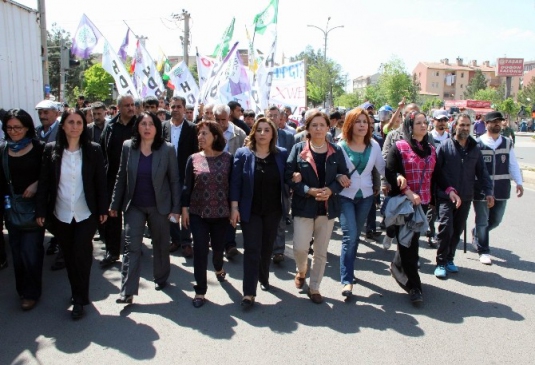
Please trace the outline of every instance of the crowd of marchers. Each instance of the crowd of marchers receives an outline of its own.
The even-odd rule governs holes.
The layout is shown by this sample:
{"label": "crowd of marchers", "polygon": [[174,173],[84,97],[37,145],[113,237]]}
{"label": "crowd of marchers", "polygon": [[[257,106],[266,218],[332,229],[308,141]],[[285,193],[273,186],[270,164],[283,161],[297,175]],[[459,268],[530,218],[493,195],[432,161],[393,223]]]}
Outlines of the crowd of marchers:
{"label": "crowd of marchers", "polygon": [[[135,99],[128,95],[119,96],[115,111],[98,102],[87,104],[82,96],[74,109],[46,99],[36,104],[40,125],[36,127],[29,113],[21,109],[1,110],[2,129],[0,189],[4,202],[2,211],[12,256],[17,293],[23,310],[32,310],[41,298],[44,254],[56,255],[52,270],[66,269],[71,289],[72,319],[84,317],[84,306],[88,305],[94,239],[102,240],[107,251],[99,266],[104,270],[121,261],[121,284],[116,303],[132,304],[139,291],[143,237],[152,239],[152,278],[156,290],[165,290],[171,275],[170,254],[180,249],[184,258],[193,260],[195,284],[192,305],[197,308],[206,305],[208,260],[211,251],[214,276],[221,283],[228,278],[223,264],[239,253],[236,242],[236,229],[239,224],[243,239],[243,296],[239,304],[246,310],[254,306],[258,289],[270,291],[270,264],[285,261],[286,229],[293,227],[293,255],[296,267],[293,286],[305,292],[314,304],[324,302],[320,290],[335,219],[339,219],[342,235],[339,269],[342,297],[351,297],[355,280],[355,261],[361,234],[373,240],[385,230],[381,245],[387,250],[396,242],[396,253],[389,270],[414,305],[422,305],[424,289],[419,274],[419,238],[424,235],[436,250],[435,277],[442,279],[461,270],[455,263],[456,249],[463,231],[469,229],[481,263],[491,265],[489,232],[500,225],[511,191],[511,180],[515,180],[517,197],[523,194],[522,179],[512,139],[503,134],[503,114],[493,111],[473,121],[468,114],[449,115],[446,110],[435,110],[430,117],[420,111],[417,105],[400,102],[396,110],[386,104],[377,111],[371,102],[346,111],[311,109],[294,118],[290,107],[269,106],[262,115],[242,108],[239,103],[200,105],[197,109],[181,97]],[[0,234],[0,270],[8,266],[4,237]],[[45,229],[52,237],[47,250],[44,245]],[[475,224],[466,220],[473,205]],[[378,209],[382,217],[378,230],[376,219]]]}

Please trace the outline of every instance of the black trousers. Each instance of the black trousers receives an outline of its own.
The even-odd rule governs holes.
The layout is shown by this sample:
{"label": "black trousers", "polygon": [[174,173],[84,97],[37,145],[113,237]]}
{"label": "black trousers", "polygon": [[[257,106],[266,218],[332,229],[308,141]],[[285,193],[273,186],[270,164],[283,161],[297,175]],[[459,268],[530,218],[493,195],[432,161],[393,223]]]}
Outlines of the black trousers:
{"label": "black trousers", "polygon": [[441,199],[438,202],[438,220],[439,224],[438,229],[438,238],[439,246],[436,258],[437,265],[446,265],[448,261],[453,261],[457,247],[469,213],[471,205],[471,201],[463,201],[460,207],[456,209],[454,204],[450,201]]}
{"label": "black trousers", "polygon": [[[104,227],[104,239],[106,248],[106,252],[113,256],[119,257],[121,248],[121,238],[123,225],[122,222],[122,218],[123,214],[121,210],[117,210],[117,217],[108,217]],[[115,183],[116,174],[111,174],[107,181],[108,201],[111,205],[111,200]]]}
{"label": "black trousers", "polygon": [[278,226],[282,216],[282,211],[274,211],[261,215],[251,214],[249,222],[241,222],[244,245],[244,263],[243,292],[246,296],[251,295],[256,297],[256,290],[258,281],[266,285],[269,280],[269,270],[274,243],[277,233]]}
{"label": "black trousers", "polygon": [[[409,247],[405,247],[398,242],[396,256],[393,262],[399,268],[402,275],[406,277],[406,283],[400,283],[408,292],[412,289],[418,289],[422,291],[421,279],[420,279],[418,267],[419,253],[419,243],[420,233],[415,232],[411,240]],[[398,236],[399,226],[394,226],[396,239]],[[423,211],[427,213],[428,205],[422,205]],[[400,282],[399,278],[395,277],[398,282]]]}
{"label": "black trousers", "polygon": [[190,229],[192,233],[194,242],[193,249],[194,254],[193,258],[194,270],[194,275],[196,282],[194,289],[196,294],[202,295],[206,294],[207,288],[207,273],[209,246],[211,244],[213,255],[212,262],[215,271],[222,271],[224,262],[223,258],[226,234],[229,224],[229,218],[203,218],[194,214],[190,214]]}
{"label": "black trousers", "polygon": [[[6,261],[7,260],[7,256],[5,246],[5,240],[2,232],[0,232],[0,265]],[[3,221],[4,223],[3,216],[3,212],[0,212],[0,225],[3,230]]]}
{"label": "black trousers", "polygon": [[72,293],[73,304],[78,304],[85,305],[89,304],[89,285],[91,268],[93,257],[93,249],[92,240],[97,228],[98,221],[96,216],[92,215],[84,221],[77,222],[73,219],[71,223],[67,224],[56,219],[56,238],[63,252],[64,258]]}

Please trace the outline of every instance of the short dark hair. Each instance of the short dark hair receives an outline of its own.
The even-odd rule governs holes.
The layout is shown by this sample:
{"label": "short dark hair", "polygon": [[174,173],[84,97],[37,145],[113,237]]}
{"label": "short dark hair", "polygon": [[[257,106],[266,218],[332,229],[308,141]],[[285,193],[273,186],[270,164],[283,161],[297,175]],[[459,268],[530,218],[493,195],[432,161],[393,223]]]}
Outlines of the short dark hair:
{"label": "short dark hair", "polygon": [[22,109],[9,109],[5,114],[2,119],[2,129],[5,135],[6,140],[11,140],[11,138],[7,132],[7,122],[12,119],[18,119],[24,127],[28,129],[26,133],[25,137],[32,138],[32,139],[36,137],[36,133],[34,124],[31,115]]}
{"label": "short dark hair", "polygon": [[153,105],[158,106],[159,104],[159,103],[158,99],[154,96],[150,95],[152,96],[147,96],[143,101],[143,105]]}
{"label": "short dark hair", "polygon": [[192,110],[193,112],[194,108],[194,105],[188,104],[187,104],[185,109],[188,110]]}
{"label": "short dark hair", "polygon": [[204,120],[196,124],[197,134],[201,128],[205,126],[209,129],[210,133],[214,136],[214,140],[211,146],[213,150],[218,151],[223,151],[226,145],[226,141],[223,134],[223,130],[219,123],[214,121],[208,120]]}
{"label": "short dark hair", "polygon": [[174,96],[172,97],[171,97],[170,101],[180,101],[185,108],[186,105],[186,99],[184,97],[178,96]]}
{"label": "short dark hair", "polygon": [[244,118],[246,117],[250,117],[255,118],[255,112],[253,110],[249,109],[248,109],[244,111]]}
{"label": "short dark hair", "polygon": [[242,108],[241,107],[241,104],[235,101],[231,101],[226,105],[228,105],[231,111],[233,111],[238,107]]}
{"label": "short dark hair", "polygon": [[141,140],[141,136],[139,132],[139,125],[142,120],[147,116],[151,118],[156,128],[156,134],[153,142],[151,146],[152,151],[158,150],[165,142],[162,132],[163,131],[162,124],[161,120],[157,116],[157,115],[151,112],[142,112],[136,119],[133,127],[132,140],[132,148],[137,150],[140,146]]}
{"label": "short dark hair", "polygon": [[341,113],[338,111],[336,111],[330,114],[330,119],[341,119]]}

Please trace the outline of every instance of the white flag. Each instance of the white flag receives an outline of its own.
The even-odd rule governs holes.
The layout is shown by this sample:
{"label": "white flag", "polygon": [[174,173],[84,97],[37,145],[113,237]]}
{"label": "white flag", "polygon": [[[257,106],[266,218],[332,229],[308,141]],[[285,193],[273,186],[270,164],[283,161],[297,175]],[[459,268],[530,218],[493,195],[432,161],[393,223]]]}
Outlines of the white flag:
{"label": "white flag", "polygon": [[194,78],[189,69],[184,61],[174,66],[167,75],[169,76],[169,81],[174,87],[174,91],[173,96],[181,96],[185,98],[188,105],[189,104],[196,105],[198,100],[199,94],[199,88]]}
{"label": "white flag", "polygon": [[158,97],[163,96],[165,89],[161,76],[157,70],[155,63],[141,42],[138,42],[135,57],[135,69],[134,74],[139,77],[143,85],[145,85],[144,93],[148,96],[152,95]]}
{"label": "white flag", "polygon": [[117,89],[120,95],[124,95],[128,94],[135,98],[139,97],[135,87],[134,86],[132,79],[126,70],[123,63],[119,58],[118,54],[112,48],[110,44],[105,40],[104,47],[102,57],[102,66],[104,70],[113,76],[116,84]]}
{"label": "white flag", "polygon": [[197,62],[197,70],[199,81],[199,87],[202,88],[204,84],[211,76],[212,70],[215,63],[215,59],[205,56],[201,56],[197,54],[196,58]]}

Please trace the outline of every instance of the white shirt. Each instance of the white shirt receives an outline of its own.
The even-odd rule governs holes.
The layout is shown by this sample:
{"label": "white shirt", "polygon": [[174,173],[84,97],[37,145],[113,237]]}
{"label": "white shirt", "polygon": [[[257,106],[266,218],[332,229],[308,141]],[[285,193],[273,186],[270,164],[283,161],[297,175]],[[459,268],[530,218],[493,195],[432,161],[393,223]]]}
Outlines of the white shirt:
{"label": "white shirt", "polygon": [[[523,185],[522,175],[513,147],[511,140],[511,148],[509,152],[509,172],[511,176],[517,185]],[[495,150],[499,147],[502,142],[502,137],[501,135],[495,140],[486,133],[479,137],[480,141],[493,150]]]}
{"label": "white shirt", "polygon": [[171,142],[174,146],[175,148],[175,152],[177,152],[180,138],[181,131],[184,123],[183,121],[179,126],[175,126],[172,121],[170,122],[171,128]]}
{"label": "white shirt", "polygon": [[70,224],[74,218],[76,222],[80,222],[90,217],[91,213],[87,205],[83,188],[82,173],[82,154],[80,149],[72,153],[64,149],[61,164],[61,173],[59,182],[57,198],[56,198],[54,214],[58,220],[64,223]]}
{"label": "white shirt", "polygon": [[[441,136],[434,128],[431,132],[431,134],[433,137],[437,145],[440,145],[440,143],[450,138],[450,136],[449,132],[446,131],[445,130]],[[439,146],[435,146],[437,147]]]}
{"label": "white shirt", "polygon": [[289,132],[293,135],[297,134],[296,133],[296,129],[295,129],[292,127],[286,124],[284,130],[285,130]]}

